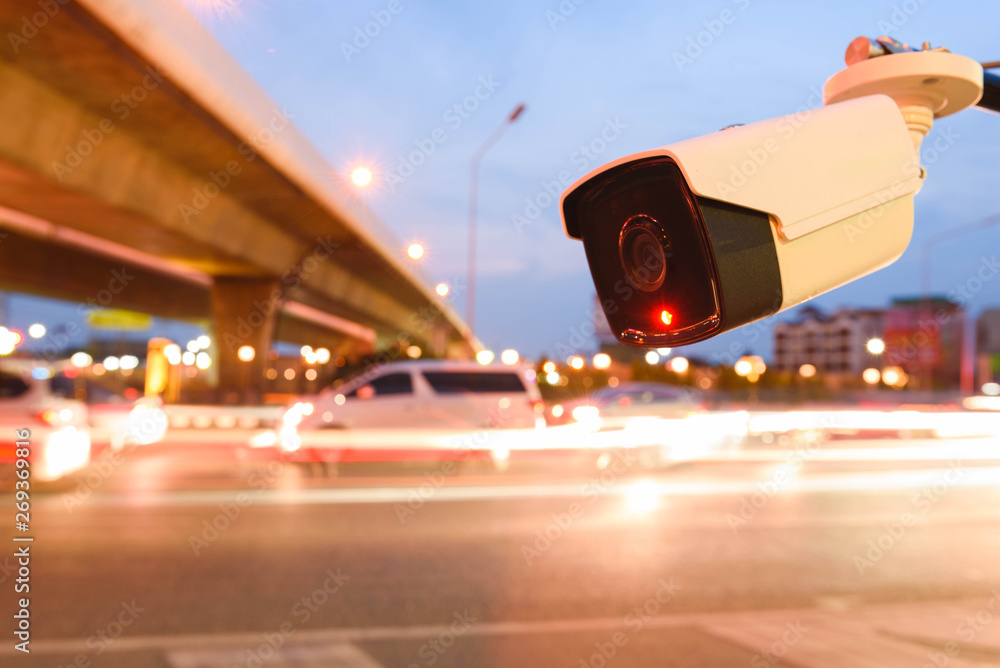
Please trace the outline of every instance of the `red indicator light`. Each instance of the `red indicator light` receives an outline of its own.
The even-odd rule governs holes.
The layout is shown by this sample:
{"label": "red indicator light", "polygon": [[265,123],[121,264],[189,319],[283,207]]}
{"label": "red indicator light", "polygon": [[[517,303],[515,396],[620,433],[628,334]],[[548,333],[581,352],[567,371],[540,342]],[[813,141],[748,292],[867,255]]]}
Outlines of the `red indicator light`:
{"label": "red indicator light", "polygon": [[671,325],[674,315],[667,310],[663,310],[660,315],[662,322],[667,325]]}

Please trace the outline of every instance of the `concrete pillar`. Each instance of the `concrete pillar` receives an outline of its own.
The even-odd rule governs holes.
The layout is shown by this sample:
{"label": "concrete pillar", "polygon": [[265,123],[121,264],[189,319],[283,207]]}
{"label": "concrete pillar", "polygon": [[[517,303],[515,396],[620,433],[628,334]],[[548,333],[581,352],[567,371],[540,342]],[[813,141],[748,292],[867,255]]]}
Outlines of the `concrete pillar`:
{"label": "concrete pillar", "polygon": [[[216,277],[211,291],[211,304],[215,329],[214,336],[218,353],[218,401],[228,404],[261,402],[265,385],[264,373],[273,339],[280,295],[278,279],[234,277]],[[238,359],[238,350],[244,346],[252,346],[255,354],[253,361],[247,362]]]}

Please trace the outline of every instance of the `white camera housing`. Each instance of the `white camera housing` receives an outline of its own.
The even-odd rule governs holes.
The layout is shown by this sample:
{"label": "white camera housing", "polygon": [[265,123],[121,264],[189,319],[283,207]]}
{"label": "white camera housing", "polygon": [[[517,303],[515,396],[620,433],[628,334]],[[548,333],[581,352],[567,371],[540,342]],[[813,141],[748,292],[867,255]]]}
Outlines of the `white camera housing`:
{"label": "white camera housing", "polygon": [[907,247],[913,229],[913,197],[922,185],[923,173],[906,122],[895,100],[885,95],[869,95],[831,105],[738,127],[625,157],[589,173],[564,192],[560,206],[567,235],[583,240],[597,291],[613,331],[622,342],[642,346],[675,346],[696,342],[781,311],[881,268],[895,261]]}

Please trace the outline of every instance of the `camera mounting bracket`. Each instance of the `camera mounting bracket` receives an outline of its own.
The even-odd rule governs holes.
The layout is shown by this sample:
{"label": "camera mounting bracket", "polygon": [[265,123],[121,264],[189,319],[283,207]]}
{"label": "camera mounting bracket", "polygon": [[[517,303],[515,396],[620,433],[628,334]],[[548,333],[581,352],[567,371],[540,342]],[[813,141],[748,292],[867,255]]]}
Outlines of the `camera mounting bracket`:
{"label": "camera mounting bracket", "polygon": [[824,104],[828,105],[863,96],[881,94],[891,97],[897,104],[909,130],[916,152],[932,127],[934,119],[953,114],[977,103],[983,94],[983,68],[976,60],[940,49],[932,49],[925,43],[922,50],[915,50],[888,37],[871,40],[865,37],[860,37],[851,42],[845,55],[847,67],[829,78],[824,85]]}

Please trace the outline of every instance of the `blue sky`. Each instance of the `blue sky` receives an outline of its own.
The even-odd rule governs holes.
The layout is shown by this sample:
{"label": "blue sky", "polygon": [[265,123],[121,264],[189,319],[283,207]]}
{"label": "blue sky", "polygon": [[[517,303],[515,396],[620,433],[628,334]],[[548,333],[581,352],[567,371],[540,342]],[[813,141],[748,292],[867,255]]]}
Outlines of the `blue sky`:
{"label": "blue sky", "polygon": [[[1000,59],[996,30],[1000,9],[996,3],[929,0],[806,3],[757,0],[719,0],[691,3],[583,1],[430,2],[423,0],[296,1],[226,0],[236,11],[199,13],[204,23],[273,98],[293,114],[295,122],[331,161],[340,180],[358,163],[375,166],[380,187],[365,192],[366,202],[400,239],[399,253],[413,239],[428,247],[424,269],[430,280],[462,281],[465,275],[469,164],[473,152],[513,108],[523,101],[528,109],[485,158],[481,172],[477,335],[494,350],[512,346],[532,356],[567,343],[591,310],[594,291],[581,244],[563,236],[556,202],[539,207],[539,216],[519,230],[512,217],[526,212],[528,199],[544,205],[545,184],[569,169],[574,179],[605,161],[686,138],[819,105],[823,81],[843,67],[843,52],[853,37],[888,34],[915,45],[925,40],[982,61]],[[1000,212],[995,186],[1000,145],[1000,118],[976,109],[938,121],[925,148],[940,134],[948,138],[946,151],[923,158],[930,175],[917,199],[915,233],[908,252],[894,266],[810,302],[828,310],[842,305],[876,307],[917,291],[921,244],[929,235]],[[933,289],[943,293],[973,276],[983,258],[1000,250],[1000,226],[944,242],[933,249]],[[690,354],[710,355],[736,343],[766,354],[770,352],[770,329],[737,331],[687,349]],[[430,140],[435,148],[408,177],[391,188],[386,184],[401,160]],[[577,150],[600,135],[609,122],[618,128],[616,137],[591,161]],[[986,284],[970,303],[973,311],[1000,304],[1000,282]],[[463,117],[448,110],[478,92],[477,108]],[[354,42],[359,30],[380,17],[383,23],[375,37]],[[700,33],[715,29],[700,53],[687,49]]]}

